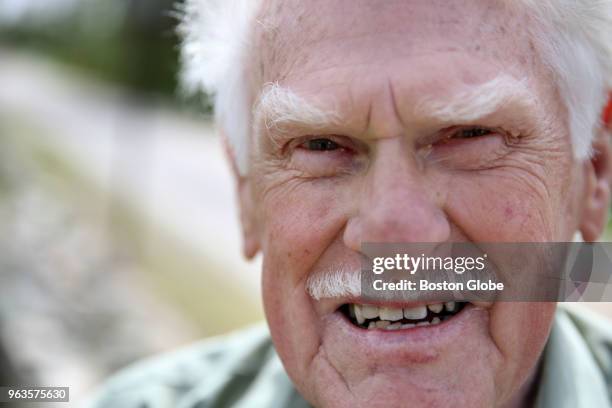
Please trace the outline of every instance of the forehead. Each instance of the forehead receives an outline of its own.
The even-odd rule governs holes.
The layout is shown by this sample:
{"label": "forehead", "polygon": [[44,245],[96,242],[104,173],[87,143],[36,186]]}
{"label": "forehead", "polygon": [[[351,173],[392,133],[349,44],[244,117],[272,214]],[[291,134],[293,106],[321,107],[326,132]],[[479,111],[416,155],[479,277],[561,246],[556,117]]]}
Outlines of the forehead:
{"label": "forehead", "polygon": [[320,89],[336,85],[356,87],[355,81],[363,83],[398,79],[418,91],[425,87],[428,92],[450,88],[453,83],[470,84],[490,80],[502,72],[517,77],[534,76],[545,71],[528,34],[529,13],[515,6],[510,7],[502,1],[484,0],[330,0],[268,0],[264,4],[258,20],[257,35],[259,42],[258,53],[261,83],[274,82],[291,85],[291,89],[311,92],[314,82]]}

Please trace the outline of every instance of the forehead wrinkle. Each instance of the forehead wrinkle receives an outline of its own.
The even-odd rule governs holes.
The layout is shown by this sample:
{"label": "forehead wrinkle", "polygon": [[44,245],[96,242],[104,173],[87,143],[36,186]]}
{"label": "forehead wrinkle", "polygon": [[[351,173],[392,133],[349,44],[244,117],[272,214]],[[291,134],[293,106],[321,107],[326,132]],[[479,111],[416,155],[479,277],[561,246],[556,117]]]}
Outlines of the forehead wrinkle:
{"label": "forehead wrinkle", "polygon": [[427,97],[415,105],[414,110],[415,117],[447,123],[459,121],[470,122],[488,116],[505,107],[512,107],[530,116],[542,116],[542,110],[536,96],[529,88],[526,79],[518,80],[503,74],[483,84],[466,87],[450,97]]}

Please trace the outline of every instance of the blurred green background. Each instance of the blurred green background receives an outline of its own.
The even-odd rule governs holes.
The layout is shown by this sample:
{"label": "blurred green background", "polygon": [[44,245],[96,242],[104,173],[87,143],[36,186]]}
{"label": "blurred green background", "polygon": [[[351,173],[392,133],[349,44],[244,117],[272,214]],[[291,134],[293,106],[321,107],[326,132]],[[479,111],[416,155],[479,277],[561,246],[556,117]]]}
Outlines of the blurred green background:
{"label": "blurred green background", "polygon": [[175,99],[177,84],[178,58],[178,40],[175,34],[177,18],[177,2],[166,0],[133,0],[27,1],[3,0],[5,5],[0,9],[4,14],[0,35],[0,43],[36,51],[65,63],[77,66],[93,76],[120,84],[130,90],[144,94]]}
{"label": "blurred green background", "polygon": [[176,2],[165,0],[0,0],[0,265],[0,385],[23,382],[71,387],[71,396],[77,402],[108,375],[135,360],[260,321],[263,317],[259,296],[259,262],[243,262],[231,176],[210,119],[210,105],[206,95],[180,96],[177,91],[178,55]]}

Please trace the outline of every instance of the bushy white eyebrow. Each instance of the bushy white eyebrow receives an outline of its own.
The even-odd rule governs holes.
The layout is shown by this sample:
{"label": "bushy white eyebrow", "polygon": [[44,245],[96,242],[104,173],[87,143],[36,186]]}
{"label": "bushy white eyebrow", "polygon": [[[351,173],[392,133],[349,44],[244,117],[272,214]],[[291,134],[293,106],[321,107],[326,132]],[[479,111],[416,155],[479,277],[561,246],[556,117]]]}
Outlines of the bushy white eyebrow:
{"label": "bushy white eyebrow", "polygon": [[253,112],[254,124],[263,123],[267,129],[275,129],[281,126],[292,124],[316,129],[337,123],[338,119],[337,113],[331,109],[324,109],[298,95],[289,88],[280,86],[278,83],[271,83],[264,86],[258,101],[255,105]]}
{"label": "bushy white eyebrow", "polygon": [[535,114],[541,111],[537,102],[536,96],[529,90],[526,80],[518,80],[506,75],[501,75],[483,84],[470,86],[449,97],[439,98],[426,98],[415,105],[414,112],[415,116],[433,119],[443,122],[471,122],[492,114],[506,105],[511,105],[518,108],[520,112]]}

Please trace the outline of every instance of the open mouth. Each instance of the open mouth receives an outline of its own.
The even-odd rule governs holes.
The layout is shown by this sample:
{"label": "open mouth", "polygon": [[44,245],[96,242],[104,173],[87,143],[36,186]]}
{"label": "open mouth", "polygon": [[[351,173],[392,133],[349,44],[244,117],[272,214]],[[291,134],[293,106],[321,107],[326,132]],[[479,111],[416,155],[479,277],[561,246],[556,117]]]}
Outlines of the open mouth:
{"label": "open mouth", "polygon": [[467,304],[467,302],[447,302],[445,303],[434,303],[406,308],[399,308],[381,307],[372,305],[351,303],[342,305],[339,310],[345,315],[352,324],[363,329],[374,329],[395,330],[408,329],[423,326],[436,325],[451,318],[460,312]]}

